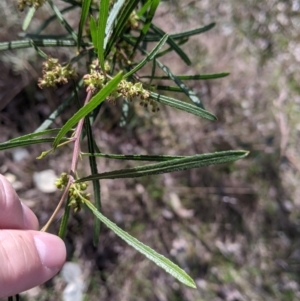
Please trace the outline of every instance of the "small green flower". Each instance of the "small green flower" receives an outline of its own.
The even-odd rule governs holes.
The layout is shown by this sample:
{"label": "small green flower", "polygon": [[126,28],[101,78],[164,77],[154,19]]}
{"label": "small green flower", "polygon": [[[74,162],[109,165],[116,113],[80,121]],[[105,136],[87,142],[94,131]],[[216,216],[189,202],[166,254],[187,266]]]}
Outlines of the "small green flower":
{"label": "small green flower", "polygon": [[[84,74],[83,80],[84,78],[84,84],[87,88],[88,91],[92,91],[92,94],[95,94],[102,89],[106,82],[106,77],[104,73],[100,68],[97,60],[90,65],[90,73],[85,75]],[[106,72],[110,70],[110,66],[108,62],[105,62],[105,66],[104,67]]]}
{"label": "small green flower", "polygon": [[58,59],[53,58],[49,58],[46,62],[43,63],[43,77],[38,79],[38,85],[41,89],[45,87],[56,87],[67,83],[69,79],[75,78],[77,75],[75,71],[69,64],[64,66],[58,63]]}
{"label": "small green flower", "polygon": [[26,8],[24,7],[35,7],[33,8],[37,9],[42,6],[45,2],[45,0],[19,0],[18,3],[18,7],[20,11],[22,11]]}
{"label": "small green flower", "polygon": [[130,16],[128,20],[128,23],[127,23],[130,28],[133,29],[137,29],[139,26],[139,21],[140,19],[136,12],[137,11],[133,11]]}

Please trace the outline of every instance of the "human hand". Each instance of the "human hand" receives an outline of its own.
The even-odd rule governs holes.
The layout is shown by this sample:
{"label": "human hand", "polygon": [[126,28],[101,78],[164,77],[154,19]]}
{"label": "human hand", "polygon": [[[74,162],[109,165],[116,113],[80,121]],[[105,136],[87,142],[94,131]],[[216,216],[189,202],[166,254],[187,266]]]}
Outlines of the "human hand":
{"label": "human hand", "polygon": [[0,175],[0,298],[11,296],[43,283],[53,277],[61,269],[66,257],[66,250],[63,241],[57,236],[37,231],[39,226],[37,218],[31,210],[21,203],[16,193],[6,178]]}

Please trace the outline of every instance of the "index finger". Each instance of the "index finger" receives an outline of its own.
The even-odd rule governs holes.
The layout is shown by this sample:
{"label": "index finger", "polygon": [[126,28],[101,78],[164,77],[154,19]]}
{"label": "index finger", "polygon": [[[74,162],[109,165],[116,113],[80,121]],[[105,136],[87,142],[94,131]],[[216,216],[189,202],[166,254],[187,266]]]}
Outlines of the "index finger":
{"label": "index finger", "polygon": [[36,217],[32,211],[28,207],[21,203],[21,202],[15,191],[8,180],[4,176],[0,175],[0,229],[15,229],[34,230],[38,230],[38,221]]}

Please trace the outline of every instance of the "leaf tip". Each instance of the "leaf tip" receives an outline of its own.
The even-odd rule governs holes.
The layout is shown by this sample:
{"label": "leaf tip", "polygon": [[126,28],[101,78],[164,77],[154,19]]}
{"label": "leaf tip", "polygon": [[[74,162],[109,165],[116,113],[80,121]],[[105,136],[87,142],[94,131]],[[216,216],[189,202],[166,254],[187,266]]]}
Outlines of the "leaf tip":
{"label": "leaf tip", "polygon": [[244,153],[243,157],[245,157],[249,155],[250,153],[250,151],[244,150]]}
{"label": "leaf tip", "polygon": [[189,283],[185,283],[186,285],[194,289],[198,288],[197,287],[196,284],[192,278],[191,281]]}

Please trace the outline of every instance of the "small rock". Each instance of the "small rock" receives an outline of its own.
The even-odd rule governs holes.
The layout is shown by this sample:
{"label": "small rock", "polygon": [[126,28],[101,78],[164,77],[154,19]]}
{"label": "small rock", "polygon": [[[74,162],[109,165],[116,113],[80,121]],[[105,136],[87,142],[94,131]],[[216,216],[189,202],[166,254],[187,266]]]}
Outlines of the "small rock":
{"label": "small rock", "polygon": [[27,149],[23,148],[17,148],[12,151],[12,153],[13,161],[15,162],[19,162],[29,157],[30,155]]}
{"label": "small rock", "polygon": [[50,170],[46,170],[39,172],[35,172],[33,175],[33,180],[35,184],[36,188],[42,192],[47,193],[52,193],[56,191],[57,189],[55,185],[55,181],[58,177],[55,173],[54,171],[49,169]]}

